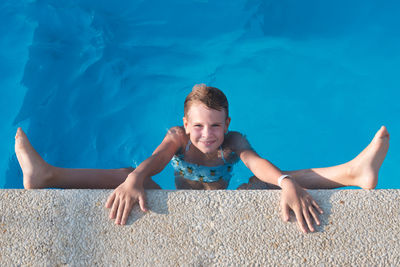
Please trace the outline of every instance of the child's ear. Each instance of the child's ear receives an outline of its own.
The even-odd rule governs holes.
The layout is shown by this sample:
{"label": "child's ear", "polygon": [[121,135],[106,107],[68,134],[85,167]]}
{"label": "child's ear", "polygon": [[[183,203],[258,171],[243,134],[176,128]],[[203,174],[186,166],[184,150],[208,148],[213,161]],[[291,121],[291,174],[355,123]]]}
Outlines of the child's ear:
{"label": "child's ear", "polygon": [[185,116],[184,118],[183,116],[183,124],[185,131],[186,134],[189,134],[189,131],[187,129],[188,121]]}
{"label": "child's ear", "polygon": [[230,125],[231,119],[232,118],[228,117],[225,122],[225,135],[228,131],[229,125]]}

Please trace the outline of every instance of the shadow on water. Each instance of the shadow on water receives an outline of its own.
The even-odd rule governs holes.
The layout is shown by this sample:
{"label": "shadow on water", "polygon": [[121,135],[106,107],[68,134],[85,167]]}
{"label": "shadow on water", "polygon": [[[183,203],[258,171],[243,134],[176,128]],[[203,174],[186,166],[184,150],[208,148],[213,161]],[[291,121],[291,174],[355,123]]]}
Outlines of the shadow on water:
{"label": "shadow on water", "polygon": [[4,188],[11,189],[18,189],[23,188],[23,181],[22,177],[23,177],[22,171],[15,155],[13,155],[9,160],[8,167],[5,173],[5,177],[6,177],[5,181]]}
{"label": "shadow on water", "polygon": [[343,0],[328,2],[322,2],[317,0],[301,1],[258,1],[248,0],[245,8],[252,9],[256,6],[253,18],[247,25],[248,28],[254,23],[260,27],[265,36],[280,37],[294,39],[325,38],[336,37],[351,33],[356,33],[361,30],[371,27],[384,28],[389,31],[385,34],[396,34],[398,28],[400,24],[398,17],[398,13],[400,9],[400,3],[394,0],[386,2],[382,2],[370,0],[366,1],[360,0],[350,2]]}

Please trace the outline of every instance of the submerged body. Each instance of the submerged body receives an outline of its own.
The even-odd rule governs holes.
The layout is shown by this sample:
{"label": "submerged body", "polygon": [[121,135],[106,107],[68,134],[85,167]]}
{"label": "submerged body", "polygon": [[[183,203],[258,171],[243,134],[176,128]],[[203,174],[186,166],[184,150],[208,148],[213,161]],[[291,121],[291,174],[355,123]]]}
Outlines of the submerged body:
{"label": "submerged body", "polygon": [[[224,139],[224,143],[219,147],[216,159],[210,159],[200,162],[197,160],[196,153],[197,148],[192,145],[190,138],[186,135],[181,135],[183,139],[182,141],[183,147],[179,148],[178,152],[172,157],[171,164],[174,169],[176,189],[225,189],[228,187],[233,171],[233,167],[240,159],[230,145],[232,136],[239,133],[236,133],[229,132]],[[174,127],[176,131],[180,131],[183,133],[184,129],[181,127]]]}

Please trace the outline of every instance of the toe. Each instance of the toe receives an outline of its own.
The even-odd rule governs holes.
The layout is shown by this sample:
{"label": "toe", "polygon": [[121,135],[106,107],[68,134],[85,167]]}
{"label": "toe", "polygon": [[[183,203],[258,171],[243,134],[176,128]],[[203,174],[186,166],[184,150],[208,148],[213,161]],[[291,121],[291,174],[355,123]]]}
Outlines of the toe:
{"label": "toe", "polygon": [[377,140],[378,138],[380,139],[389,138],[389,134],[386,127],[385,126],[381,126],[381,127],[377,132],[375,136]]}

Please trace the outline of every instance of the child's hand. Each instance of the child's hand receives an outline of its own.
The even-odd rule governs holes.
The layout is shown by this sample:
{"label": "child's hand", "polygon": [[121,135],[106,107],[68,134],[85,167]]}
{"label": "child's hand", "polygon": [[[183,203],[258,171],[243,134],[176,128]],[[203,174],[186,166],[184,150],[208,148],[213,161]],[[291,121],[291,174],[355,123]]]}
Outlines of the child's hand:
{"label": "child's hand", "polygon": [[318,211],[321,215],[323,212],[322,210],[312,197],[301,187],[294,181],[289,179],[284,179],[282,182],[282,189],[281,202],[282,216],[284,221],[289,221],[289,209],[292,209],[295,214],[298,224],[299,228],[305,233],[307,233],[306,223],[310,232],[314,232],[313,221],[318,225],[320,225],[320,221],[318,217]]}
{"label": "child's hand", "polygon": [[142,211],[145,212],[147,211],[145,194],[143,186],[135,184],[127,180],[118,186],[108,198],[105,207],[107,208],[111,208],[110,215],[109,214],[110,219],[115,219],[115,224],[118,224],[122,225],[126,224],[127,219],[134,204],[138,202]]}

